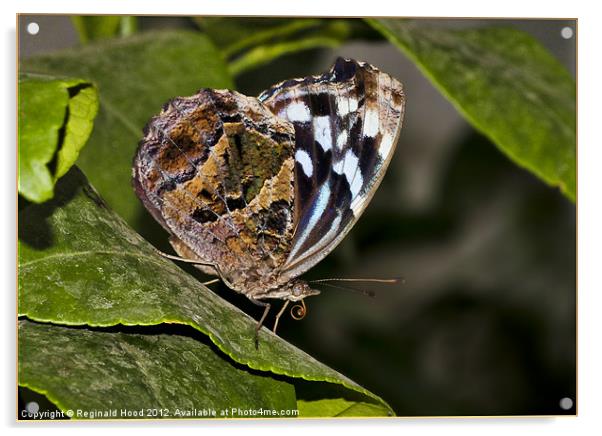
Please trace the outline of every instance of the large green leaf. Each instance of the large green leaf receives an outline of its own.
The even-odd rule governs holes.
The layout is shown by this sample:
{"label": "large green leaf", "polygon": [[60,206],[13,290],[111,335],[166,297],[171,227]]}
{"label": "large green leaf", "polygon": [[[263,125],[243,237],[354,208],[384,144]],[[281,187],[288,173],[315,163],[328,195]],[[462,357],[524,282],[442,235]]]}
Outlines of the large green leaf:
{"label": "large green leaf", "polygon": [[137,35],[127,38],[103,41],[76,49],[46,56],[30,58],[22,62],[21,70],[31,72],[76,75],[93,81],[97,84],[101,98],[100,109],[89,144],[79,157],[78,164],[114,210],[133,225],[149,216],[131,190],[131,166],[136,147],[143,134],[142,129],[152,115],[159,113],[163,104],[170,98],[192,94],[202,87],[219,88],[232,88],[232,82],[220,54],[206,36],[195,32],[159,32]]}
{"label": "large green leaf", "polygon": [[[416,22],[394,19],[369,19],[370,23],[406,54],[458,109],[470,123],[487,136],[516,163],[526,168],[551,185],[556,186],[574,202],[576,194],[576,84],[568,71],[538,42],[527,34],[514,29],[494,27],[463,30],[423,27]],[[409,100],[412,100],[412,90],[408,90]]]}
{"label": "large green leaf", "polygon": [[[59,78],[42,75],[20,75],[19,81],[19,176],[18,187],[19,193],[29,200],[39,203],[52,198],[55,181],[66,173],[74,163],[92,131],[94,118],[98,109],[98,98],[96,88],[88,81],[72,78]],[[52,168],[48,165],[55,162]]]}
{"label": "large green leaf", "polygon": [[[174,334],[146,334],[70,328],[21,320],[19,324],[19,379],[22,385],[45,395],[64,411],[73,410],[73,419],[92,418],[169,418],[192,417],[220,417],[240,417],[238,410],[282,410],[293,411],[297,409],[294,387],[290,383],[232,364],[230,359],[215,350],[211,345],[189,336]],[[108,414],[106,415],[83,415],[84,411]]]}
{"label": "large green leaf", "polygon": [[[119,325],[155,325],[166,323],[187,325],[207,335],[214,344],[234,361],[260,371],[290,377],[293,384],[298,379],[321,382],[317,398],[315,392],[302,404],[304,413],[320,413],[320,408],[310,406],[317,401],[331,399],[342,402],[336,410],[347,409],[349,401],[358,403],[357,414],[386,415],[392,411],[380,398],[276,336],[264,328],[259,332],[260,347],[255,349],[254,332],[256,321],[216,295],[170,261],[158,255],[155,249],[136,233],[117,215],[113,213],[77,169],[73,168],[58,184],[55,199],[40,205],[30,204],[19,212],[19,314],[32,320],[57,324],[105,327]],[[346,388],[334,392],[337,385]],[[328,407],[322,413],[335,409]]]}

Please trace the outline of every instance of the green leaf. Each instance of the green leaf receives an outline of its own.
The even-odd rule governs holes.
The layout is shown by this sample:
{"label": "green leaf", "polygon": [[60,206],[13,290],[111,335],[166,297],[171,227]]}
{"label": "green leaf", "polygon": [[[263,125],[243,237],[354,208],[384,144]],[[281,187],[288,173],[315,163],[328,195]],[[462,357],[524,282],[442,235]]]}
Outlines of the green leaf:
{"label": "green leaf", "polygon": [[300,400],[298,403],[299,417],[329,416],[332,417],[355,417],[382,416],[382,409],[378,406],[370,403],[351,401],[339,398],[335,399],[328,399],[312,401],[308,401]]}
{"label": "green leaf", "polygon": [[[110,418],[179,418],[189,411],[216,411],[216,417],[224,417],[224,411],[228,412],[227,417],[232,417],[231,409],[297,410],[294,386],[290,383],[234,365],[228,357],[216,351],[212,346],[192,337],[176,334],[144,334],[62,327],[21,320],[19,324],[19,379],[23,386],[45,395],[63,411],[72,410],[115,412],[115,416],[104,416]],[[91,418],[95,416],[74,415],[74,419]],[[126,410],[136,415],[122,415]],[[152,411],[157,409],[160,414],[153,416]],[[136,414],[142,409],[143,416]]]}
{"label": "green leaf", "polygon": [[320,48],[335,48],[352,35],[353,21],[338,19],[318,19],[268,18],[203,17],[196,20],[203,30],[222,48],[224,56],[231,59],[229,70],[234,77],[268,63],[279,57],[301,51]]}
{"label": "green leaf", "polygon": [[[30,204],[19,212],[19,315],[35,321],[57,324],[102,327],[121,325],[149,326],[166,323],[187,325],[205,334],[218,348],[235,362],[253,369],[289,378],[289,382],[295,384],[304,380],[321,382],[318,399],[313,393],[312,401],[328,398],[348,402],[367,403],[382,416],[392,413],[384,401],[347,378],[322,364],[264,328],[260,331],[258,351],[254,343],[255,320],[220,298],[170,261],[158,255],[153,247],[129,228],[121,218],[111,211],[77,168],[73,168],[58,184],[55,199],[41,205]],[[318,408],[305,407],[306,413],[320,413]],[[70,383],[69,378],[63,378],[64,383]]]}
{"label": "green leaf", "polygon": [[323,37],[313,37],[291,42],[285,42],[259,46],[254,48],[236,60],[230,63],[229,70],[233,76],[237,76],[243,73],[269,63],[279,57],[299,51],[320,48],[333,48],[340,45],[341,41],[333,38]]}
{"label": "green leaf", "polygon": [[195,32],[160,32],[135,35],[124,39],[110,40],[88,45],[77,49],[45,56],[26,59],[21,66],[24,71],[52,74],[64,74],[77,75],[93,81],[97,84],[100,95],[100,108],[93,134],[77,162],[111,206],[129,223],[140,228],[140,220],[148,220],[149,216],[131,189],[131,166],[136,147],[143,135],[142,129],[152,116],[159,113],[163,104],[173,97],[191,95],[201,88],[232,88],[233,84],[220,54],[206,36]]}
{"label": "green leaf", "polygon": [[[29,200],[38,203],[52,198],[54,185],[57,179],[64,175],[74,163],[90,135],[98,108],[98,98],[96,88],[89,82],[81,79],[34,75],[20,75],[19,83],[19,193]],[[54,171],[48,165],[57,160]]]}
{"label": "green leaf", "polygon": [[71,16],[72,23],[77,31],[81,42],[85,44],[91,41],[110,38],[118,35],[125,36],[132,34],[136,31],[137,25],[137,21],[136,17],[130,16],[117,16],[119,15],[103,16],[92,15],[90,16]]}
{"label": "green leaf", "polygon": [[93,120],[98,110],[98,95],[96,89],[92,87],[84,87],[75,95],[69,100],[68,113],[69,118],[65,128],[65,133],[63,145],[59,151],[57,157],[57,163],[55,179],[62,177],[75,163],[93,128]]}
{"label": "green leaf", "polygon": [[[550,185],[558,186],[565,195],[574,201],[576,194],[576,84],[570,74],[546,49],[528,34],[514,29],[493,27],[480,29],[456,30],[423,27],[416,23],[393,19],[369,19],[370,23],[410,58],[470,123],[487,136],[516,163],[532,172]],[[412,104],[412,90],[408,90],[408,102]]]}
{"label": "green leaf", "polygon": [[305,30],[315,28],[321,24],[321,20],[312,18],[304,19],[249,17],[196,17],[195,20],[202,30],[209,35],[216,45],[222,49],[224,54],[228,57],[241,51],[268,42],[289,37]]}

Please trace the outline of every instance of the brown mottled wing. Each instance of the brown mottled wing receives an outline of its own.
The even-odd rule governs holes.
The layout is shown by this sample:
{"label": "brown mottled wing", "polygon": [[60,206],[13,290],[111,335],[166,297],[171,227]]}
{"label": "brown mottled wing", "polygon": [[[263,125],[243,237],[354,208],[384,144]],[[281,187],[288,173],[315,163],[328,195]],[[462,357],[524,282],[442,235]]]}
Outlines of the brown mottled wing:
{"label": "brown mottled wing", "polygon": [[245,281],[255,281],[259,284],[284,262],[290,249],[294,201],[293,173],[294,130],[291,124],[274,116],[255,98],[245,96],[236,92],[204,89],[192,96],[173,99],[165,105],[160,115],[153,118],[145,128],[145,136],[139,145],[133,164],[133,182],[136,193],[153,216],[172,235],[170,241],[180,255],[195,258],[218,266],[224,277],[237,290],[244,292]]}
{"label": "brown mottled wing", "polygon": [[349,231],[364,210],[380,183],[395,149],[404,113],[405,99],[401,83],[367,63],[339,58],[330,71],[322,75],[286,81],[266,90],[258,99],[276,115],[293,123],[295,130],[295,206],[294,231],[290,254],[282,267],[282,280],[290,279],[305,272],[331,252]]}

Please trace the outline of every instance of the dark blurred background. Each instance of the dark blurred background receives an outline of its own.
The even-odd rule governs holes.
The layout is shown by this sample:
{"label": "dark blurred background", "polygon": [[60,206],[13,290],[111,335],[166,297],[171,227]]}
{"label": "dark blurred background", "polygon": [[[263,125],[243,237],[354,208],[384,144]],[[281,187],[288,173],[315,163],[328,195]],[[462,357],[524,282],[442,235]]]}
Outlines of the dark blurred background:
{"label": "dark blurred background", "polygon": [[[337,289],[324,288],[322,295],[307,300],[308,316],[300,323],[283,316],[279,328],[280,336],[384,398],[401,415],[456,415],[575,414],[576,404],[576,207],[562,195],[510,161],[488,140],[474,130],[404,56],[387,41],[369,38],[332,49],[313,50],[285,57],[237,78],[238,90],[251,96],[280,80],[326,71],[338,55],[367,61],[403,81],[407,95],[406,117],[396,153],[382,185],[367,210],[343,243],[329,256],[305,276],[310,279],[337,277],[404,277],[403,285],[364,286],[377,292],[375,299]],[[427,20],[429,25],[450,27],[509,26],[529,32],[550,50],[574,76],[576,65],[576,21],[572,20]],[[25,57],[79,44],[78,38],[68,16],[30,16],[20,22],[20,55]],[[170,27],[198,29],[192,20],[184,17],[141,17],[139,31]],[[258,319],[262,310],[222,286],[216,291]],[[36,37],[25,33],[25,25],[34,18],[41,30]]]}

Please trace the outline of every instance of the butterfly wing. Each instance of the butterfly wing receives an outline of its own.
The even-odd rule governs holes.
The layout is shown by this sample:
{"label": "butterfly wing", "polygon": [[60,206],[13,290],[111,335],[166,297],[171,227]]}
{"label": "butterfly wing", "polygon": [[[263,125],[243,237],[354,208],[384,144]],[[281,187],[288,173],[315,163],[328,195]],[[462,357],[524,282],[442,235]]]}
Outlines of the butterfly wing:
{"label": "butterfly wing", "polygon": [[405,96],[400,82],[366,63],[339,58],[330,71],[322,75],[286,81],[264,91],[258,99],[276,115],[291,122],[295,129],[295,202],[294,229],[290,252],[280,270],[285,280],[296,277],[311,268],[333,250],[349,231],[362,213],[382,180],[395,148],[402,122],[405,104]]}
{"label": "butterfly wing", "polygon": [[[294,129],[290,123],[276,117],[256,99],[231,91],[205,89],[190,97],[178,97],[167,103],[160,114],[152,119],[145,128],[145,136],[138,147],[133,166],[133,182],[136,193],[158,222],[172,235],[170,241],[180,255],[216,265],[223,278],[238,291],[248,288],[246,282],[262,284],[261,280],[269,277],[273,270],[285,260],[289,249],[292,232],[292,214],[294,203],[293,173]],[[204,271],[216,273],[215,269],[209,268]]]}

